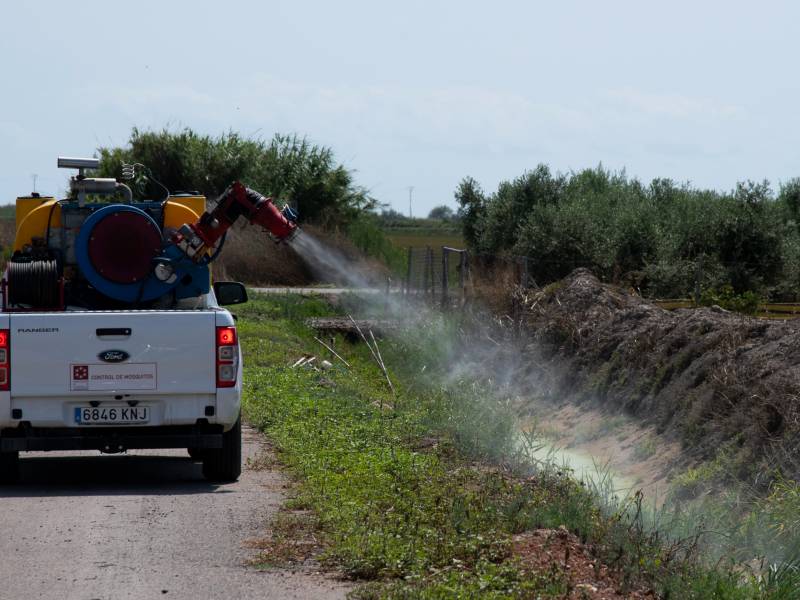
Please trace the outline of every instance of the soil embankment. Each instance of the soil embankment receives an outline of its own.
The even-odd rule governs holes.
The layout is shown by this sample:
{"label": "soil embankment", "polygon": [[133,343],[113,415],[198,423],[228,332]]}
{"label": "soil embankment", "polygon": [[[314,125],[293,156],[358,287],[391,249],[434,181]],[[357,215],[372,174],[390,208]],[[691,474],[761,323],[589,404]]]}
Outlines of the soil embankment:
{"label": "soil embankment", "polygon": [[[319,257],[306,256],[292,244],[283,243],[277,244],[259,227],[254,227],[248,224],[238,224],[229,231],[224,249],[214,266],[216,278],[242,281],[252,285],[275,285],[302,286],[319,283],[330,283],[342,285],[353,285],[353,280],[334,269],[326,268],[324,261],[320,262]],[[302,224],[302,231],[322,242],[330,254],[341,257],[348,264],[348,272],[359,273],[359,279],[385,285],[388,270],[379,260],[369,257],[344,236],[312,225]]]}
{"label": "soil embankment", "polygon": [[796,443],[800,435],[800,321],[766,321],[731,313],[717,307],[666,311],[622,289],[600,283],[588,270],[579,269],[561,282],[547,287],[523,299],[524,323],[532,335],[537,361],[545,356],[555,376],[549,388],[555,393],[583,401],[596,401],[609,410],[622,411],[655,427],[657,432],[682,442],[686,462],[716,459],[716,479],[743,478],[763,484],[778,473],[790,478],[800,477],[800,461],[796,460]]}

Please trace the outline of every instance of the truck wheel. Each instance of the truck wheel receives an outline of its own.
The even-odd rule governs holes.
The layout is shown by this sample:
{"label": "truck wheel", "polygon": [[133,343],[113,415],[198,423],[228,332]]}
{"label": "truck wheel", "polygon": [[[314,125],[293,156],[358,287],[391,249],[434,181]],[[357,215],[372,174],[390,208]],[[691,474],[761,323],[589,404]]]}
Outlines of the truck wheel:
{"label": "truck wheel", "polygon": [[226,482],[236,481],[241,473],[241,420],[239,419],[231,429],[223,434],[223,448],[205,449],[203,453],[203,473],[206,479],[213,481]]}
{"label": "truck wheel", "polygon": [[199,448],[192,448],[187,449],[189,456],[194,460],[198,461],[203,460],[205,449]]}
{"label": "truck wheel", "polygon": [[12,452],[4,452],[0,453],[0,484],[16,483],[19,479],[19,452],[14,451]]}

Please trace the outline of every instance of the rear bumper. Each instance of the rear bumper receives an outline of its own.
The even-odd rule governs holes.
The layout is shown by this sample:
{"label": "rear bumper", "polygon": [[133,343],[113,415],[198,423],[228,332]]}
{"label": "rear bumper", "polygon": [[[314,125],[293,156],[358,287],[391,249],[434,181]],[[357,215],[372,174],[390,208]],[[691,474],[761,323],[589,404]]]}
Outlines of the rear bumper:
{"label": "rear bumper", "polygon": [[37,428],[24,427],[0,430],[0,450],[5,452],[14,451],[96,450],[107,452],[120,452],[131,449],[198,448],[222,448],[223,430],[222,425],[195,425],[191,426],[135,427]]}
{"label": "rear bumper", "polygon": [[150,411],[149,427],[185,426],[194,425],[198,419],[205,419],[212,423],[223,424],[229,429],[237,420],[240,404],[240,388],[221,388],[217,394],[149,394],[99,395],[78,394],[48,397],[12,396],[7,392],[0,392],[0,429],[13,428],[25,423],[34,428],[49,429],[75,427],[75,409],[79,407],[94,406],[105,408],[124,408],[134,406],[148,407]]}

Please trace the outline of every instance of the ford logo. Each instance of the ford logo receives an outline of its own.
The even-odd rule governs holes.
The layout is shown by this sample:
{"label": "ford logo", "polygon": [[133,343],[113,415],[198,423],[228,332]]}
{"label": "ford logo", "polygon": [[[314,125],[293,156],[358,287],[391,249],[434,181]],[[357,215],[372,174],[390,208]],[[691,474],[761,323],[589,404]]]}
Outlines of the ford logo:
{"label": "ford logo", "polygon": [[98,354],[98,357],[101,361],[111,363],[118,363],[127,360],[130,356],[127,352],[120,350],[107,350]]}

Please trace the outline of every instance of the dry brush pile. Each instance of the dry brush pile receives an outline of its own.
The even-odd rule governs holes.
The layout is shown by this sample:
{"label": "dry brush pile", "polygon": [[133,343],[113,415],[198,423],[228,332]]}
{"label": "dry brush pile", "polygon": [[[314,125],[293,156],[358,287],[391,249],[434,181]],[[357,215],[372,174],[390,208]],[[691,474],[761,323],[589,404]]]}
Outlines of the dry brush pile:
{"label": "dry brush pile", "polygon": [[622,289],[600,283],[589,271],[580,268],[559,283],[553,284],[524,299],[524,324],[533,337],[530,351],[547,356],[556,379],[553,388],[563,395],[619,409],[655,425],[661,433],[679,438],[685,447],[687,464],[698,459],[713,460],[724,466],[713,475],[721,484],[726,479],[747,480],[763,487],[778,476],[796,480],[800,475],[800,460],[795,449],[800,436],[800,321],[765,321],[725,311],[717,307],[666,311]]}

